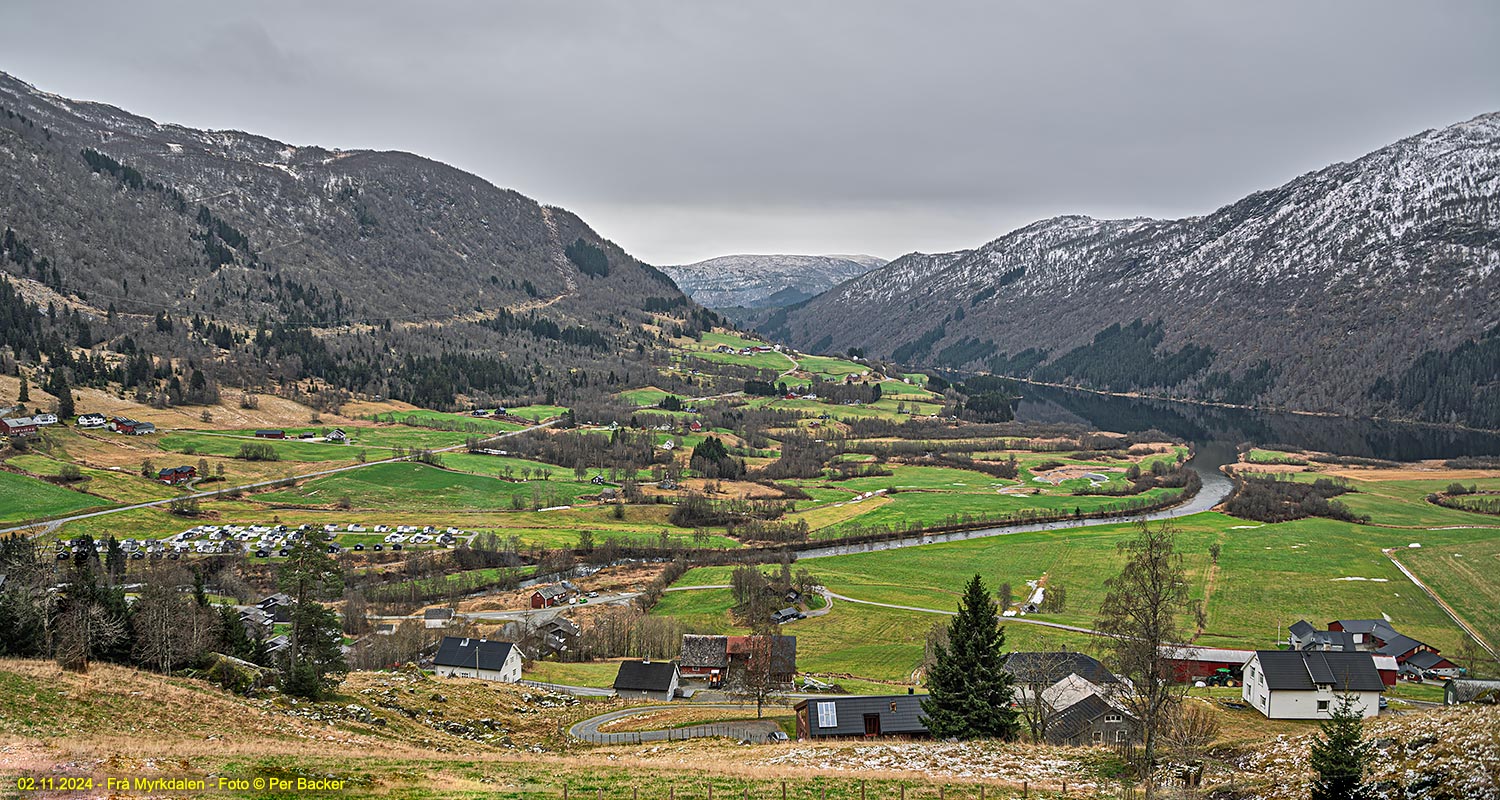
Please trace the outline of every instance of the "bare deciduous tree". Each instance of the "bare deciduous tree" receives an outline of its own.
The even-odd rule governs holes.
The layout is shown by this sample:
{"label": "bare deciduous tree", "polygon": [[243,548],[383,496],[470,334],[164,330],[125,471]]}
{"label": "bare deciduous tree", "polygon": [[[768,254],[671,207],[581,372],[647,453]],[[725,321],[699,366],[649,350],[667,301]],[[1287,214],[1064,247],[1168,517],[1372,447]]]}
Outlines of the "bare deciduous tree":
{"label": "bare deciduous tree", "polygon": [[56,661],[65,669],[86,674],[94,650],[110,647],[124,637],[126,628],[125,621],[111,614],[99,602],[74,602],[58,617],[54,631],[54,650]]}
{"label": "bare deciduous tree", "polygon": [[1177,618],[1188,609],[1188,589],[1180,555],[1175,546],[1177,531],[1169,520],[1157,525],[1141,522],[1135,537],[1119,545],[1127,560],[1120,574],[1106,581],[1107,592],[1095,627],[1103,634],[1117,674],[1129,681],[1130,688],[1121,692],[1118,700],[1135,716],[1141,727],[1143,745],[1139,770],[1145,782],[1147,797],[1154,796],[1151,767],[1160,749],[1162,734],[1168,729],[1186,685],[1171,673],[1169,654],[1165,646],[1185,640]]}

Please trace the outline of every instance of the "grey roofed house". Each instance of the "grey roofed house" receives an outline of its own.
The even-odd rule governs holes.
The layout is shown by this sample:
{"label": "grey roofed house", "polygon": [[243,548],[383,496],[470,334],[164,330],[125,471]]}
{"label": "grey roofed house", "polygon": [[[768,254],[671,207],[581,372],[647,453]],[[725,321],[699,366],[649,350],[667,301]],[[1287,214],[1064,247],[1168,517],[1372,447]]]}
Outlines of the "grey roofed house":
{"label": "grey roofed house", "polygon": [[616,691],[671,694],[675,691],[678,681],[678,669],[675,663],[668,661],[622,661],[613,686]]}
{"label": "grey roofed house", "polygon": [[424,619],[429,620],[448,620],[453,618],[454,612],[452,608],[444,607],[439,608],[429,608],[424,611]]}
{"label": "grey roofed house", "polygon": [[926,695],[841,696],[805,699],[795,705],[797,738],[802,739],[831,737],[898,736],[930,736],[920,704]]}
{"label": "grey roofed house", "polygon": [[1493,704],[1500,704],[1500,680],[1487,680],[1456,678],[1446,682],[1444,689],[1444,703],[1448,705],[1471,702]]}
{"label": "grey roofed house", "polygon": [[1272,690],[1313,691],[1319,686],[1333,686],[1336,692],[1384,691],[1385,686],[1369,652],[1310,651],[1257,651],[1257,656],[1264,672],[1267,687]]}
{"label": "grey roofed house", "polygon": [[1126,711],[1108,702],[1096,694],[1089,694],[1051,717],[1047,724],[1046,741],[1056,744],[1077,746],[1095,743],[1112,744],[1135,740],[1137,731],[1135,718]]}
{"label": "grey roofed house", "polygon": [[457,667],[483,670],[502,671],[514,645],[510,642],[490,641],[476,638],[444,637],[433,662],[435,666]]}
{"label": "grey roofed house", "polygon": [[718,635],[683,634],[679,661],[683,670],[695,670],[724,669],[728,663],[727,646],[728,636]]}
{"label": "grey roofed house", "polygon": [[1083,653],[1072,651],[1038,652],[1023,652],[1011,652],[1005,656],[1004,668],[1017,678],[1019,682],[1055,684],[1071,674],[1075,674],[1094,684],[1121,683],[1120,679],[1107,669],[1101,662]]}
{"label": "grey roofed house", "polygon": [[288,648],[290,644],[289,636],[283,635],[279,635],[270,639],[265,642],[265,652],[269,655],[274,655]]}

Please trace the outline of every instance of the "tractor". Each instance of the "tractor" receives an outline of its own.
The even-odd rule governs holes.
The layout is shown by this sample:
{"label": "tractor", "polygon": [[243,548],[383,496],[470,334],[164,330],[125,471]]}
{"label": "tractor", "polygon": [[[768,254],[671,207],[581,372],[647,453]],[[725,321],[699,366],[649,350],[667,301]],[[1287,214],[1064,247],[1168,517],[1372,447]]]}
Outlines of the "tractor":
{"label": "tractor", "polygon": [[1237,686],[1239,682],[1231,669],[1227,668],[1218,668],[1216,672],[1205,679],[1205,685],[1210,686],[1232,687]]}

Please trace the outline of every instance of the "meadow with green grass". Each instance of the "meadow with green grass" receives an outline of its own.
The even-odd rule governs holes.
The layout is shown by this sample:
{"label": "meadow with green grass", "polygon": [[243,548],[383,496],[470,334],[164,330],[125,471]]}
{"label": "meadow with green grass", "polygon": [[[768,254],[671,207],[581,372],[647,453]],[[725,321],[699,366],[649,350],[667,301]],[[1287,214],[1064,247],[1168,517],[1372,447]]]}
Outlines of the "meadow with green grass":
{"label": "meadow with green grass", "polygon": [[17,523],[108,507],[115,504],[112,500],[59,486],[36,477],[8,471],[0,471],[0,498],[4,498],[4,502],[0,502],[0,523]]}

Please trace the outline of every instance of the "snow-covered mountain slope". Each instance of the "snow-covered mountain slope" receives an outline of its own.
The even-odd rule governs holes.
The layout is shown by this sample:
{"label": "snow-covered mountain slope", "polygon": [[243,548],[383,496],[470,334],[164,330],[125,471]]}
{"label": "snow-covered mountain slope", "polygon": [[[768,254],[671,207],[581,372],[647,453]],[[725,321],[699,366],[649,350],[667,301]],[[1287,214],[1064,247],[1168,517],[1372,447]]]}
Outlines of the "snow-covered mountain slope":
{"label": "snow-covered mountain slope", "polygon": [[770,308],[791,305],[805,300],[886,264],[887,260],[865,255],[742,255],[723,256],[686,265],[662,268],[684,292],[703,305],[715,308]]}
{"label": "snow-covered mountain slope", "polygon": [[[1377,379],[1396,379],[1426,351],[1447,350],[1482,335],[1500,320],[1500,112],[1407,138],[1348,163],[1334,164],[1197,218],[1104,220],[1073,216],[1042,220],[969,251],[940,255],[910,254],[795,308],[770,332],[804,348],[840,351],[851,346],[928,365],[979,368],[1118,389],[1168,390],[1179,395],[1336,412],[1388,412]],[[1132,377],[1098,367],[1122,341],[1136,349],[1114,354],[1121,365],[1140,359],[1140,343],[1155,357],[1182,354],[1181,369],[1156,370],[1144,363]],[[1112,324],[1127,325],[1137,319],[1161,322],[1159,330],[1103,336],[1103,344],[1092,345],[1095,336]],[[1011,357],[1030,348],[1047,353],[1038,365]],[[1226,393],[1225,388],[1263,364],[1263,375]],[[1061,357],[1084,345],[1092,346],[1071,358]]]}

